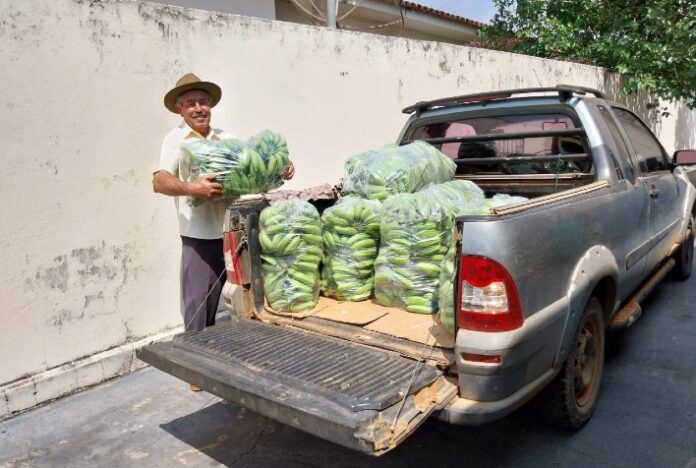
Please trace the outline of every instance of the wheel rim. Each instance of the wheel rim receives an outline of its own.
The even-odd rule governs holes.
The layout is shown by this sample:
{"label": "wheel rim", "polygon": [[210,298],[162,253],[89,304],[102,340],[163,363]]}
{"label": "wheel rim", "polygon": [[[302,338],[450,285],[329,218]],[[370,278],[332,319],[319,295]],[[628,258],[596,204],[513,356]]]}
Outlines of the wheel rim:
{"label": "wheel rim", "polygon": [[577,340],[574,361],[574,382],[575,398],[578,406],[584,406],[591,400],[597,386],[600,367],[599,359],[600,339],[600,332],[597,322],[590,317],[584,323]]}

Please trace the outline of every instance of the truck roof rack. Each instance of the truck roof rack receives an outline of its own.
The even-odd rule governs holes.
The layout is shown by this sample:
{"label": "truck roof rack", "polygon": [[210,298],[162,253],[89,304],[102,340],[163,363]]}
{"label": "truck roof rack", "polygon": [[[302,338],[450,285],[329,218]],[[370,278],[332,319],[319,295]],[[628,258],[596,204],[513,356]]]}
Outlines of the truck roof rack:
{"label": "truck roof rack", "polygon": [[607,98],[604,93],[596,89],[579,86],[560,84],[554,87],[523,88],[508,90],[495,91],[457,96],[427,101],[421,101],[414,104],[403,109],[402,112],[408,114],[415,113],[419,114],[424,111],[438,107],[447,107],[469,103],[490,101],[510,98],[517,95],[547,92],[557,93],[560,99],[564,101],[568,100],[574,95],[583,95],[592,94],[599,98]]}

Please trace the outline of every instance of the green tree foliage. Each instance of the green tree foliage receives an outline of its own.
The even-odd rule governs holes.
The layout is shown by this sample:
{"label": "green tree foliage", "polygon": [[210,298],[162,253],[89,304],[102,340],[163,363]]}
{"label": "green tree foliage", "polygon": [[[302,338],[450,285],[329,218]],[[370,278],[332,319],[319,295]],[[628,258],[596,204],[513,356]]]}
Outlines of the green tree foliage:
{"label": "green tree foliage", "polygon": [[491,25],[483,29],[482,40],[478,45],[548,58],[572,61],[606,67],[623,76],[623,91],[627,93],[648,92],[666,100],[684,100],[690,108],[696,108],[696,1],[687,0],[494,0],[498,9]]}

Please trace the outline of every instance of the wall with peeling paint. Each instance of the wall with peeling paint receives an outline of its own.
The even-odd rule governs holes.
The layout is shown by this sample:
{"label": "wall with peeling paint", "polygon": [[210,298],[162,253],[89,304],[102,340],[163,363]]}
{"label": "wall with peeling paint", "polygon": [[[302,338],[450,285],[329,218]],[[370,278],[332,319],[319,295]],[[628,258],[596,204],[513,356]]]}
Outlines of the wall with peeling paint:
{"label": "wall with peeling paint", "polygon": [[[406,118],[399,110],[415,101],[455,94],[521,86],[553,85],[563,81],[601,88],[615,86],[603,69],[445,44],[348,32],[123,0],[5,0],[0,3],[0,81],[3,85],[0,163],[0,236],[4,260],[0,275],[0,391],[50,373],[70,372],[71,362],[117,349],[180,326],[178,280],[180,249],[173,200],[152,193],[150,181],[163,135],[179,121],[162,106],[162,94],[183,74],[190,71],[222,85],[223,99],[213,112],[213,123],[244,138],[266,127],[286,135],[298,175],[287,188],[299,188],[340,179],[343,161],[350,155],[394,140]],[[662,138],[671,151],[676,140],[694,143],[693,132],[680,130],[676,117],[694,122],[692,114],[681,110],[663,124]],[[77,378],[65,388],[90,384]],[[102,369],[101,379],[116,373]]]}

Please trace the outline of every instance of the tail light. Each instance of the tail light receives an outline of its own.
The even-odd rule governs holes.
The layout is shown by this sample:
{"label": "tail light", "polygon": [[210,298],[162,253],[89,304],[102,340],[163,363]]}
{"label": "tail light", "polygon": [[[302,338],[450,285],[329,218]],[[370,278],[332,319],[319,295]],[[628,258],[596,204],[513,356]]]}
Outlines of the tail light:
{"label": "tail light", "polygon": [[458,326],[463,329],[493,332],[509,331],[522,327],[524,320],[516,287],[510,275],[502,265],[486,257],[474,256],[462,256],[460,266],[460,288],[457,296]]}
{"label": "tail light", "polygon": [[243,233],[240,231],[231,231],[223,233],[223,248],[227,278],[230,283],[240,285],[245,283],[243,272],[238,249],[240,240],[239,238]]}

